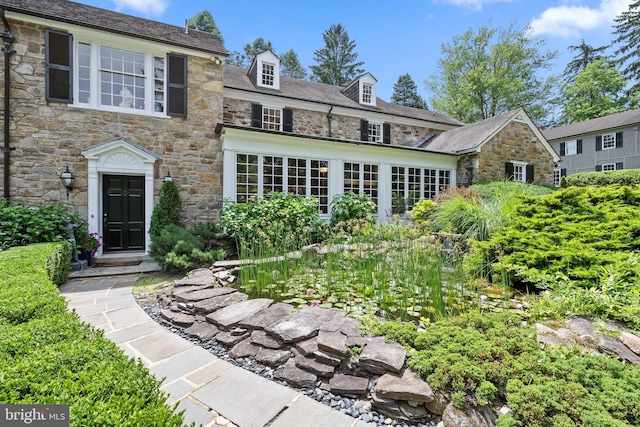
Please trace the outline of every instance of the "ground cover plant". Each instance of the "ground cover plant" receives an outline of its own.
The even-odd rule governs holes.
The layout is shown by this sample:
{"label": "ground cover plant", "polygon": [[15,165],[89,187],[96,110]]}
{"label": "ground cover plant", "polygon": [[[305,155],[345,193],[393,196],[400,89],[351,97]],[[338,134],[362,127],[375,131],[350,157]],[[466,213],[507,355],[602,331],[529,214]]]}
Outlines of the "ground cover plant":
{"label": "ground cover plant", "polygon": [[537,345],[534,328],[523,324],[520,317],[511,313],[490,313],[482,315],[475,312],[424,325],[419,333],[414,324],[390,322],[369,324],[370,331],[401,343],[408,348],[408,366],[428,382],[436,393],[442,394],[460,408],[470,405],[505,402],[512,412],[498,418],[498,427],[535,426],[539,427],[598,426],[634,426],[640,424],[640,368],[603,356],[582,355],[567,349],[543,350]]}
{"label": "ground cover plant", "polygon": [[518,207],[510,225],[496,231],[490,241],[477,243],[476,247],[485,262],[493,260],[492,271],[508,276],[509,281],[516,284],[528,284],[545,291],[539,308],[541,314],[562,316],[569,313],[584,314],[622,320],[640,329],[640,264],[637,253],[640,246],[640,187],[616,186],[599,187],[573,187],[561,190],[550,195],[527,200]]}
{"label": "ground cover plant", "polygon": [[159,384],[141,363],[129,358],[113,343],[103,336],[103,332],[79,321],[77,314],[66,312],[66,303],[55,286],[65,281],[71,257],[71,245],[67,242],[23,246],[0,252],[0,402],[7,404],[70,404],[70,426],[182,426],[183,417],[164,404],[166,397],[159,389]]}

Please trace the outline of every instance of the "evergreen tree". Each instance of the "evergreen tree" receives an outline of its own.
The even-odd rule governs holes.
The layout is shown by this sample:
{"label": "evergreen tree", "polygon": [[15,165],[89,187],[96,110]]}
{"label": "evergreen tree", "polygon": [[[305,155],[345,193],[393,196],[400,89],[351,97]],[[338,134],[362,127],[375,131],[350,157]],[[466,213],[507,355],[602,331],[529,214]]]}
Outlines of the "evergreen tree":
{"label": "evergreen tree", "polygon": [[397,83],[393,87],[394,91],[391,97],[391,102],[400,105],[422,109],[428,109],[427,105],[423,98],[417,93],[417,86],[415,82],[408,73],[399,76]]}
{"label": "evergreen tree", "polygon": [[624,12],[614,19],[615,23],[614,26],[615,30],[613,34],[619,36],[613,41],[620,46],[614,53],[619,56],[617,61],[625,67],[622,71],[624,77],[632,83],[631,92],[636,93],[640,92],[640,80],[638,76],[640,72],[640,0],[636,0],[629,5],[629,10]]}
{"label": "evergreen tree", "polygon": [[350,39],[348,33],[341,24],[334,24],[328,29],[323,32],[323,38],[326,46],[318,50],[314,51],[314,61],[318,64],[310,66],[312,73],[311,80],[320,82],[340,86],[346,85],[358,75],[365,71],[360,68],[365,62],[356,62],[358,54],[354,51],[356,46],[356,42]]}
{"label": "evergreen tree", "polygon": [[180,196],[178,186],[172,181],[166,181],[161,185],[158,204],[154,208],[150,223],[149,233],[152,240],[155,240],[166,226],[170,224],[181,225],[181,220],[182,200]]}
{"label": "evergreen tree", "polygon": [[568,46],[568,50],[574,52],[578,52],[567,65],[563,73],[564,80],[571,83],[575,77],[575,76],[585,69],[590,64],[599,59],[606,59],[606,55],[603,53],[611,46],[603,46],[595,48],[585,43],[584,38],[580,45],[574,45]]}
{"label": "evergreen tree", "polygon": [[235,65],[244,68],[248,68],[257,54],[270,50],[273,51],[273,49],[271,41],[266,41],[261,37],[257,37],[254,42],[245,44],[243,53],[236,51],[231,52],[225,62],[230,65]]}
{"label": "evergreen tree", "polygon": [[281,75],[298,79],[306,79],[307,75],[307,72],[301,64],[299,60],[297,55],[293,49],[289,50],[280,56],[281,71]]}
{"label": "evergreen tree", "polygon": [[200,12],[190,19],[187,23],[188,28],[206,32],[216,35],[220,40],[220,41],[224,43],[224,40],[221,33],[216,25],[213,17],[208,10],[203,10],[205,11]]}

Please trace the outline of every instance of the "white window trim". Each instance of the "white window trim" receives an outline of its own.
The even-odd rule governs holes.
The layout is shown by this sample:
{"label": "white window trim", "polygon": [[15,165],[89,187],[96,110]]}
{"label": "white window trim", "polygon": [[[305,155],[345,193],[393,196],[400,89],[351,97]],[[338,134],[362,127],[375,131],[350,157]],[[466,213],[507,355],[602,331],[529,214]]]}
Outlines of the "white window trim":
{"label": "white window trim", "polygon": [[[435,198],[443,191],[451,187],[452,177],[452,172],[450,169],[434,168],[419,166],[403,165],[391,164],[392,169],[395,167],[404,169],[404,198],[408,211],[410,208],[409,195],[410,191],[409,186],[409,169],[418,169],[420,172],[418,179],[419,191],[419,195],[418,200],[427,198],[425,194],[425,171],[436,170],[436,183]],[[441,172],[449,172],[449,183],[445,188],[441,178]],[[393,175],[391,178],[391,185],[393,185]],[[390,187],[390,193],[394,192]]]}
{"label": "white window trim", "polygon": [[[553,173],[554,186],[556,187],[560,187],[560,185],[562,177],[561,173],[562,173],[560,168],[554,168]],[[557,178],[557,183],[556,180],[556,176]]]}
{"label": "white window trim", "polygon": [[[73,102],[70,107],[120,113],[167,118],[167,92],[168,64],[166,60],[168,51],[156,49],[150,49],[145,44],[133,43],[116,38],[96,37],[89,33],[75,32],[73,42]],[[145,69],[148,73],[145,77],[145,109],[126,108],[113,106],[104,106],[99,104],[100,83],[99,74],[100,46],[106,46],[119,49],[144,53],[145,57]],[[79,85],[78,78],[79,60],[78,47],[80,43],[90,45],[91,52],[90,57],[90,66],[91,78],[90,89],[91,99],[90,103],[79,103]],[[154,112],[154,78],[153,73],[155,57],[162,57],[165,61],[164,112]]]}
{"label": "white window trim", "polygon": [[[577,153],[577,140],[570,140],[565,142],[565,156],[578,154]],[[572,144],[573,149],[572,151],[574,152],[569,152],[569,144]]]}
{"label": "white window trim", "polygon": [[[617,166],[615,162],[613,163],[607,163],[601,164],[602,169],[603,173],[605,171],[613,171],[618,170],[616,166]],[[610,169],[605,169],[605,167],[613,167]]]}
{"label": "white window trim", "polygon": [[[371,142],[382,143],[383,141],[384,124],[383,122],[373,121],[368,121],[368,130],[367,128],[368,141]],[[371,128],[373,126],[377,126],[378,128],[378,133],[376,137],[376,139],[372,139]]]}
{"label": "white window trim", "polygon": [[280,120],[279,127],[276,131],[282,131],[284,118],[283,116],[284,112],[284,107],[266,104],[262,104],[262,118],[261,116],[262,129],[265,129],[264,125],[265,125],[264,117],[265,113],[265,109],[278,110],[280,113]]}
{"label": "white window trim", "polygon": [[[376,85],[373,83],[369,81],[363,81],[363,79],[360,79],[359,84],[359,93],[360,103],[366,105],[376,106]],[[371,88],[371,98],[370,102],[365,102],[364,99],[364,86],[368,84]]]}
{"label": "white window trim", "polygon": [[[264,53],[258,56],[257,64],[257,74],[256,85],[260,87],[279,90],[280,88],[280,65],[276,57],[268,52],[262,52]],[[263,84],[263,64],[273,65],[274,74],[273,77],[273,85],[269,85]],[[270,61],[268,60],[262,59],[261,55],[268,55],[275,60]]]}
{"label": "white window trim", "polygon": [[[607,150],[616,148],[617,138],[616,134],[614,133],[609,133],[607,134],[603,134],[602,137],[602,150]],[[606,142],[612,144],[611,146],[605,147],[605,136],[608,137],[612,137],[611,140],[610,140]]]}
{"label": "white window trim", "polygon": [[[514,182],[521,182],[526,183],[527,181],[526,171],[526,167],[528,164],[527,162],[517,161],[512,160],[511,163],[513,164],[514,168]],[[521,167],[522,169],[522,179],[520,180],[515,180],[515,168],[517,167]]]}

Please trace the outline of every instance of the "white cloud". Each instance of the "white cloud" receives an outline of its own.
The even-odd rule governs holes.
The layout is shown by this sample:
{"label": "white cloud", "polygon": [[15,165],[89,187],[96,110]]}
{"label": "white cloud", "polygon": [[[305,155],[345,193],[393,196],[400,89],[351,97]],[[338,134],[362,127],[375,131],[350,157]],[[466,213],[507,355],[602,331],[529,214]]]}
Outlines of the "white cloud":
{"label": "white cloud", "polygon": [[490,3],[507,2],[511,2],[514,0],[434,0],[434,2],[440,2],[446,4],[451,4],[456,6],[463,7],[477,11],[482,10],[483,5]]}
{"label": "white cloud", "polygon": [[582,32],[592,30],[605,28],[610,29],[614,22],[614,18],[629,9],[629,5],[634,0],[601,0],[600,5],[596,8],[591,8],[586,6],[580,5],[580,2],[564,0],[562,6],[552,7],[546,10],[538,17],[534,18],[530,24],[534,34],[538,35],[547,34],[564,38],[575,38],[580,37]]}
{"label": "white cloud", "polygon": [[157,16],[162,15],[169,5],[168,1],[164,0],[112,0],[115,4],[118,11],[129,9],[150,16],[152,15]]}

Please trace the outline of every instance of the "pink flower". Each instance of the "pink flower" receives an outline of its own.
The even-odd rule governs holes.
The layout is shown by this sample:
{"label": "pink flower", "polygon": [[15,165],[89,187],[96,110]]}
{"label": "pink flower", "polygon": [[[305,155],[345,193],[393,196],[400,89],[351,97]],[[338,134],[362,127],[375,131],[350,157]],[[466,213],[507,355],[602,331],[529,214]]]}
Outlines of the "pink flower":
{"label": "pink flower", "polygon": [[317,301],[313,301],[315,302],[312,302],[311,306],[313,307],[317,307],[319,305]]}
{"label": "pink flower", "polygon": [[307,291],[307,296],[311,296],[312,295],[312,291],[310,290]]}

